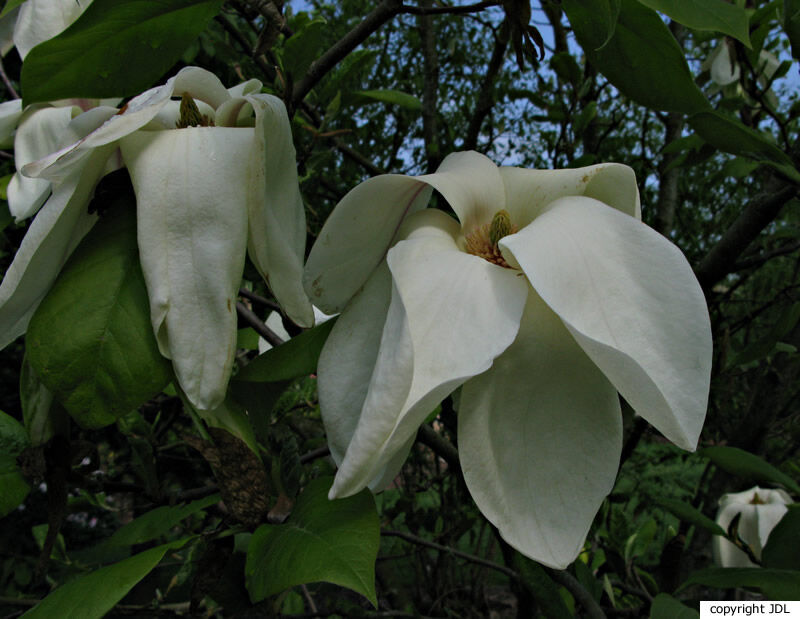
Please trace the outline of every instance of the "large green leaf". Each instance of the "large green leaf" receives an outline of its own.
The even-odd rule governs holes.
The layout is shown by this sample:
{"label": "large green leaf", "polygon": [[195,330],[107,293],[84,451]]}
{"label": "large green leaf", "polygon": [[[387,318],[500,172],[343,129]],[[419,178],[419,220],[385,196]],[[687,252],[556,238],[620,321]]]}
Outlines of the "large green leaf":
{"label": "large green leaf", "polygon": [[159,353],[150,321],[148,297],[138,258],[135,211],[132,196],[118,200],[99,221],[76,249],[30,322],[26,342],[28,359],[42,381],[81,426],[93,428],[111,424],[118,417],[139,406],[155,395],[169,383],[171,375],[169,363]]}
{"label": "large green leaf", "polygon": [[714,534],[724,536],[726,533],[724,529],[697,509],[686,503],[679,500],[664,497],[656,499],[656,504],[662,507],[683,521],[703,528]]}
{"label": "large green leaf", "polygon": [[744,8],[738,5],[719,0],[638,0],[643,4],[653,9],[664,13],[676,21],[695,30],[715,31],[723,33],[735,38],[750,47],[749,28],[749,20]]}
{"label": "large green leaf", "polygon": [[786,154],[764,135],[746,126],[736,119],[717,111],[708,110],[696,113],[689,117],[689,122],[696,133],[712,146],[729,153],[746,157],[770,166],[787,176],[790,180],[800,183],[800,173]]}
{"label": "large green leaf", "polygon": [[0,519],[16,508],[25,498],[30,490],[30,486],[24,478],[16,461],[17,456],[30,444],[24,427],[15,419],[0,411]]}
{"label": "large green leaf", "polygon": [[681,49],[672,34],[657,13],[634,0],[622,0],[615,30],[611,38],[606,41],[608,25],[595,17],[608,10],[608,0],[563,0],[562,4],[579,42],[591,63],[622,93],[635,101],[652,109],[688,113],[700,111],[710,107],[704,95],[696,86]]}
{"label": "large green leaf", "polygon": [[758,568],[709,568],[691,574],[687,580],[681,585],[681,589],[693,584],[722,589],[741,587],[749,587],[759,589],[769,598],[773,600],[800,600],[800,571]]}
{"label": "large green leaf", "polygon": [[277,382],[289,380],[315,373],[320,352],[335,322],[335,317],[294,337],[282,344],[265,352],[242,369],[235,377],[235,381],[254,382]]}
{"label": "large green leaf", "polygon": [[72,97],[122,97],[136,94],[153,85],[180,57],[188,45],[194,41],[221,7],[223,0],[95,0],[80,18],[59,35],[35,47],[27,56],[20,75],[24,104]]}
{"label": "large green leaf", "polygon": [[143,514],[116,531],[108,538],[91,548],[74,553],[75,557],[86,563],[103,562],[129,555],[131,546],[155,540],[169,533],[171,529],[187,517],[221,501],[219,493],[183,505],[169,506],[160,506]]}
{"label": "large green leaf", "polygon": [[764,567],[771,568],[800,570],[800,505],[789,506],[787,512],[769,534],[768,541],[762,552],[762,560]]}
{"label": "large green leaf", "polygon": [[143,578],[157,565],[168,551],[183,546],[189,538],[156,547],[109,566],[101,568],[81,577],[75,579],[60,587],[22,616],[28,619],[51,619],[55,617],[62,619],[99,619],[107,613]]}
{"label": "large green leaf", "polygon": [[673,597],[665,593],[659,593],[653,600],[650,613],[650,619],[699,619],[699,615],[698,611],[683,604]]}
{"label": "large green leaf", "polygon": [[380,543],[379,523],[372,494],[367,490],[347,498],[330,501],[326,496],[333,480],[326,477],[311,481],[300,496],[286,523],[279,525],[263,525],[254,532],[248,547],[245,573],[247,587],[252,601],[256,602],[294,586],[311,582],[326,581],[349,588],[363,595],[377,606],[374,578],[374,566]]}
{"label": "large green leaf", "polygon": [[800,486],[791,478],[767,462],[755,455],[738,448],[723,446],[715,446],[699,449],[697,454],[709,458],[715,465],[731,474],[756,483],[773,483],[782,485],[795,494],[800,494]]}
{"label": "large green leaf", "polygon": [[4,17],[7,14],[25,2],[27,0],[7,0],[3,8],[2,12],[0,12],[0,18]]}

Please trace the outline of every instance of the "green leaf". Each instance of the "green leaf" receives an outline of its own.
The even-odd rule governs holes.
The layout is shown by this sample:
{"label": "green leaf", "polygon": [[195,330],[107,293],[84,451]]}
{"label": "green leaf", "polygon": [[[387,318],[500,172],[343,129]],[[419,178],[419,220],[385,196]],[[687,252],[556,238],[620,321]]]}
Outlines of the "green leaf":
{"label": "green leaf", "polygon": [[[226,397],[222,404],[213,410],[196,410],[197,414],[207,423],[209,427],[223,429],[241,440],[260,458],[260,455],[254,431],[247,414],[242,406],[234,398]],[[184,399],[184,406],[192,406],[189,402]]]}
{"label": "green leaf", "polygon": [[282,344],[263,353],[242,369],[235,377],[235,381],[246,382],[277,382],[295,379],[302,376],[306,376],[315,372],[320,352],[335,322],[335,317],[294,337]]}
{"label": "green leaf", "polygon": [[650,613],[650,619],[699,619],[699,615],[698,611],[683,604],[673,597],[665,593],[659,593],[653,600]]}
{"label": "green leaf", "polygon": [[263,525],[254,532],[248,548],[245,571],[247,588],[254,603],[291,587],[310,582],[325,581],[349,588],[363,595],[377,607],[374,566],[380,543],[379,523],[373,498],[368,489],[345,499],[328,500],[327,494],[332,482],[332,477],[314,479],[303,491],[285,525]]}
{"label": "green leaf", "polygon": [[692,506],[679,500],[663,497],[655,499],[656,504],[660,506],[681,520],[686,522],[703,528],[716,535],[726,536],[726,531],[714,521]]}
{"label": "green leaf", "polygon": [[0,19],[6,15],[17,7],[24,3],[27,0],[7,0],[2,11],[0,14]]}
{"label": "green leaf", "polygon": [[751,47],[749,32],[749,20],[744,7],[721,0],[638,0],[650,8],[664,13],[676,21],[688,27],[696,30],[721,32],[739,40],[747,46]]}
{"label": "green leaf", "polygon": [[367,90],[357,91],[355,94],[367,99],[374,101],[397,105],[410,110],[417,111],[421,109],[422,104],[418,97],[413,95],[396,90],[390,89],[384,89],[382,90]]}
{"label": "green leaf", "polygon": [[791,478],[767,462],[755,455],[738,448],[723,446],[713,446],[697,450],[700,456],[708,457],[715,465],[729,473],[758,484],[765,483],[780,484],[793,493],[800,494],[800,486]]}
{"label": "green leaf", "polygon": [[800,528],[800,505],[789,506],[787,512],[769,534],[768,541],[762,552],[762,560],[763,566],[768,568],[800,570]]}
{"label": "green leaf", "polygon": [[91,548],[73,553],[76,558],[86,563],[104,562],[110,559],[117,559],[130,553],[130,548],[135,545],[149,542],[169,533],[172,528],[188,517],[220,501],[219,493],[183,505],[158,507],[138,517],[116,531],[108,538]]}
{"label": "green leaf", "polygon": [[0,519],[14,510],[25,498],[30,490],[30,486],[22,475],[16,460],[17,456],[29,445],[28,435],[23,426],[15,419],[0,411]]}
{"label": "green leaf", "polygon": [[783,5],[783,11],[784,21],[783,25],[791,44],[792,54],[794,58],[800,59],[800,0],[784,0]]}
{"label": "green leaf", "polygon": [[794,182],[800,182],[800,173],[795,167],[789,157],[771,141],[762,134],[746,126],[736,119],[716,111],[701,111],[690,116],[689,123],[697,134],[710,144],[723,151],[755,160],[772,167],[786,176]]}
{"label": "green leaf", "polygon": [[286,72],[293,77],[296,81],[304,75],[322,48],[325,42],[326,22],[322,19],[307,20],[307,14],[302,13],[294,23],[294,34],[286,40],[281,56],[283,60],[283,67]]}
{"label": "green leaf", "polygon": [[135,211],[132,197],[123,197],[113,204],[76,249],[31,320],[26,340],[28,359],[42,381],[82,427],[95,428],[113,423],[118,417],[139,406],[161,391],[171,379],[170,363],[160,355],[152,330],[147,293],[138,258]]}
{"label": "green leaf", "polygon": [[552,70],[564,81],[571,84],[577,88],[583,79],[583,73],[572,54],[565,52],[560,52],[551,56],[549,63]]}
{"label": "green leaf", "polygon": [[679,590],[694,584],[723,589],[742,587],[752,587],[760,590],[769,598],[773,600],[800,600],[800,571],[760,568],[710,568],[692,573],[689,577],[681,586]]}
{"label": "green leaf", "polygon": [[542,566],[518,552],[514,552],[512,561],[514,567],[520,575],[521,584],[533,595],[542,613],[550,619],[567,619],[573,616],[559,593],[559,587],[550,577]]}
{"label": "green leaf", "polygon": [[156,547],[109,566],[101,568],[71,581],[60,587],[23,615],[26,619],[50,619],[54,617],[61,619],[99,619],[107,613],[143,578],[157,565],[168,551],[182,547],[190,538],[184,539]]}
{"label": "green leaf", "polygon": [[579,42],[591,63],[623,94],[651,109],[689,113],[696,112],[709,108],[709,104],[701,91],[697,88],[682,51],[672,34],[657,13],[634,0],[622,0],[617,25],[612,38],[604,44],[607,26],[595,17],[607,9],[607,0],[564,0],[562,4]]}
{"label": "green leaf", "polygon": [[74,97],[122,97],[136,94],[148,88],[178,61],[187,46],[194,41],[221,7],[223,0],[95,0],[77,20],[59,35],[35,47],[27,56],[21,72],[21,85],[24,104]]}
{"label": "green leaf", "polygon": [[20,397],[24,423],[32,446],[40,446],[47,442],[56,434],[62,434],[66,436],[68,432],[69,417],[63,407],[58,402],[54,400],[52,392],[44,385],[36,372],[31,366],[26,354],[20,372]]}

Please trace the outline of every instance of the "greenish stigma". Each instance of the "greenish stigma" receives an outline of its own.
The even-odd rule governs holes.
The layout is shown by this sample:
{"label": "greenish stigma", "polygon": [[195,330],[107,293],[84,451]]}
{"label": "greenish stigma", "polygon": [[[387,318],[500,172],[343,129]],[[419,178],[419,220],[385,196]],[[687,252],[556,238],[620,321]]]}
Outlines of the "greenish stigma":
{"label": "greenish stigma", "polygon": [[489,229],[489,238],[490,244],[494,247],[496,247],[498,242],[504,237],[512,233],[513,229],[509,213],[504,209],[502,209],[493,216]]}
{"label": "greenish stigma", "polygon": [[176,124],[176,128],[181,129],[191,127],[205,127],[214,126],[214,122],[207,116],[201,114],[197,105],[190,95],[184,93],[181,98],[180,107],[180,117]]}

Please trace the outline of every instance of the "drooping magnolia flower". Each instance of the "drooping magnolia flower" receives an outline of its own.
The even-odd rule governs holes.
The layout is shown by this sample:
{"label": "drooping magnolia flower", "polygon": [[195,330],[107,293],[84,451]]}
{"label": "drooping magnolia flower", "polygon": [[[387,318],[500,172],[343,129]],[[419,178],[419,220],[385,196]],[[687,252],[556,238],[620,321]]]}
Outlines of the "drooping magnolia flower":
{"label": "drooping magnolia flower", "polygon": [[[135,97],[125,107],[79,141],[23,168],[25,174],[48,179],[57,187],[74,180],[80,170],[94,169],[96,182],[109,157],[119,148],[133,183],[137,201],[138,241],[141,261],[150,300],[151,320],[161,353],[172,360],[177,378],[193,405],[204,411],[218,406],[224,397],[236,349],[236,299],[246,251],[289,316],[304,327],[313,324],[313,311],[300,283],[305,240],[305,216],[299,192],[290,124],[283,104],[277,97],[259,93],[262,84],[254,79],[227,91],[216,76],[200,68],[187,67],[163,85]],[[0,287],[0,318],[5,305],[24,294],[29,301],[23,308],[15,306],[18,328],[0,338],[3,345],[18,334],[52,283],[35,279],[31,257],[17,257],[16,276]],[[40,260],[49,261],[51,254],[68,255],[63,243],[55,248],[45,233],[33,241]],[[82,203],[73,207],[85,211],[88,191]]]}
{"label": "drooping magnolia flower", "polygon": [[[398,472],[423,421],[442,399],[462,384],[458,414],[458,448],[466,483],[479,508],[515,549],[547,565],[563,568],[577,556],[599,505],[614,483],[620,457],[622,423],[618,392],[669,439],[684,449],[695,449],[705,415],[711,363],[711,334],[704,296],[684,256],[676,247],[640,221],[639,195],[632,170],[616,163],[556,172],[498,167],[478,153],[466,152],[449,155],[435,173],[424,176],[382,175],[366,181],[349,192],[333,211],[310,254],[304,278],[311,301],[327,313],[342,312],[323,349],[318,366],[319,396],[331,452],[340,466],[329,496],[346,497],[365,487],[381,490]],[[448,201],[459,220],[427,206],[434,188]]]}
{"label": "drooping magnolia flower", "polygon": [[[760,560],[763,549],[766,545],[769,535],[788,510],[787,505],[793,502],[791,498],[783,489],[764,489],[757,486],[742,492],[724,494],[719,501],[719,510],[715,521],[726,531],[736,515],[741,514],[737,530],[739,537],[750,546],[756,558]],[[712,543],[715,562],[722,567],[756,567],[745,552],[721,536],[714,536]]]}

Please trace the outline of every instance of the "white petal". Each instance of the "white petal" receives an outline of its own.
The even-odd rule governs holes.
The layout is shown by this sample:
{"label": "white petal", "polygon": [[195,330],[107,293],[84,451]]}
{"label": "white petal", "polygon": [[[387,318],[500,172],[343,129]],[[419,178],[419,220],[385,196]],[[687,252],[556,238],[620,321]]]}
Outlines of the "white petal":
{"label": "white petal", "polygon": [[44,158],[27,166],[24,173],[29,176],[44,176],[51,178],[64,168],[68,168],[75,157],[79,157],[82,151],[114,142],[145,126],[159,115],[164,107],[169,105],[171,96],[187,92],[215,108],[230,98],[227,91],[216,76],[206,70],[196,67],[186,67],[163,85],[149,90],[131,99],[120,112],[110,117],[100,126],[87,135]]}
{"label": "white petal", "polygon": [[21,98],[0,103],[0,148],[10,148],[13,144],[13,139],[17,126],[22,115],[22,111]]}
{"label": "white petal", "polygon": [[451,153],[443,161],[435,173],[419,177],[418,180],[428,183],[444,196],[457,215],[463,229],[469,231],[479,225],[489,222],[497,211],[504,208],[506,200],[504,186],[497,167],[489,158],[474,151]]}
{"label": "white petal", "polygon": [[246,95],[255,94],[260,92],[263,85],[262,82],[256,79],[250,79],[235,86],[228,89],[228,93],[231,98],[243,97]]}
{"label": "white petal", "polygon": [[536,170],[508,167],[499,168],[506,190],[506,207],[514,224],[520,229],[526,226],[543,212],[549,204],[557,199],[570,196],[584,196],[593,198],[641,220],[640,202],[634,171],[627,166],[613,163],[605,163],[582,168],[551,170]]}
{"label": "white petal", "polygon": [[242,274],[247,236],[247,193],[252,183],[249,162],[254,156],[252,130],[214,127],[194,127],[180,130],[135,133],[121,140],[121,147],[137,196],[138,240],[141,261],[150,300],[152,325],[162,354],[172,359],[178,381],[193,405],[200,409],[211,409],[219,406],[224,397],[236,349],[236,297]]}
{"label": "white petal", "polygon": [[0,349],[4,347],[25,331],[34,312],[54,282],[61,268],[75,247],[96,221],[97,215],[89,214],[87,209],[91,194],[103,173],[106,161],[111,153],[111,147],[95,150],[82,163],[82,167],[74,169],[74,174],[55,186],[53,193],[32,222],[13,261],[0,285]]}
{"label": "white petal", "polygon": [[337,464],[341,462],[355,431],[377,357],[391,297],[391,278],[387,263],[383,262],[374,271],[362,289],[344,309],[329,335],[321,352],[318,363],[318,390],[321,413],[331,454]]}
{"label": "white petal", "polygon": [[[307,328],[314,325],[314,316],[311,304],[302,286],[303,265],[306,236],[305,213],[297,179],[296,158],[288,116],[281,100],[271,95],[251,95],[246,98],[256,112],[255,153],[251,165],[255,168],[252,175],[252,197],[248,204],[249,229],[248,244],[249,255],[287,315],[296,323]],[[242,127],[241,131],[254,131]]]}
{"label": "white petal", "polygon": [[462,388],[458,418],[459,455],[466,483],[480,510],[499,530],[505,540],[524,555],[556,569],[563,569],[577,557],[597,510],[614,485],[621,449],[621,413],[615,389],[579,348],[559,320],[532,291],[529,296],[518,338],[487,372],[468,381]]}
{"label": "white petal", "polygon": [[724,39],[713,53],[713,59],[710,69],[711,80],[722,86],[730,84],[739,80],[740,76],[740,68],[738,63],[734,57],[732,49]]}
{"label": "white petal", "polygon": [[[14,47],[13,34],[18,17],[20,8],[17,6],[1,18],[0,19],[0,56],[4,56]],[[6,148],[6,146],[0,146],[0,148]]]}
{"label": "white petal", "polygon": [[28,0],[21,6],[14,32],[14,41],[20,56],[23,60],[33,47],[59,34],[75,21],[90,4],[92,0]]}
{"label": "white petal", "polygon": [[327,313],[338,313],[364,284],[377,265],[382,262],[404,218],[426,206],[432,191],[427,184],[417,179],[402,175],[380,175],[359,184],[339,202],[323,227],[309,255],[303,276],[306,291],[313,304]]}
{"label": "white petal", "polygon": [[709,317],[702,291],[687,261],[678,249],[659,234],[635,219],[590,198],[573,197],[556,200],[547,211],[518,233],[507,237],[499,243],[508,259],[516,259],[541,297],[559,315],[584,351],[600,368],[635,410],[681,448],[694,450],[705,417],[709,386],[712,348]]}
{"label": "white petal", "polygon": [[[454,238],[419,233],[416,237],[400,242],[388,252],[387,260],[394,280],[392,297],[375,366],[357,428],[331,490],[333,496],[345,496],[355,493],[373,480],[384,475],[381,471],[413,438],[419,426],[440,401],[467,379],[488,369],[494,359],[508,347],[515,337],[529,287],[519,273],[457,250]],[[430,220],[436,210],[416,214]]]}
{"label": "white petal", "polygon": [[[17,129],[14,145],[15,164],[18,171],[25,165],[37,160],[58,149],[60,140],[72,119],[74,108],[70,107],[45,107],[25,114]],[[44,202],[50,191],[50,182],[45,179],[28,178],[16,172],[9,183],[7,191],[9,209],[18,221],[33,215]]]}

